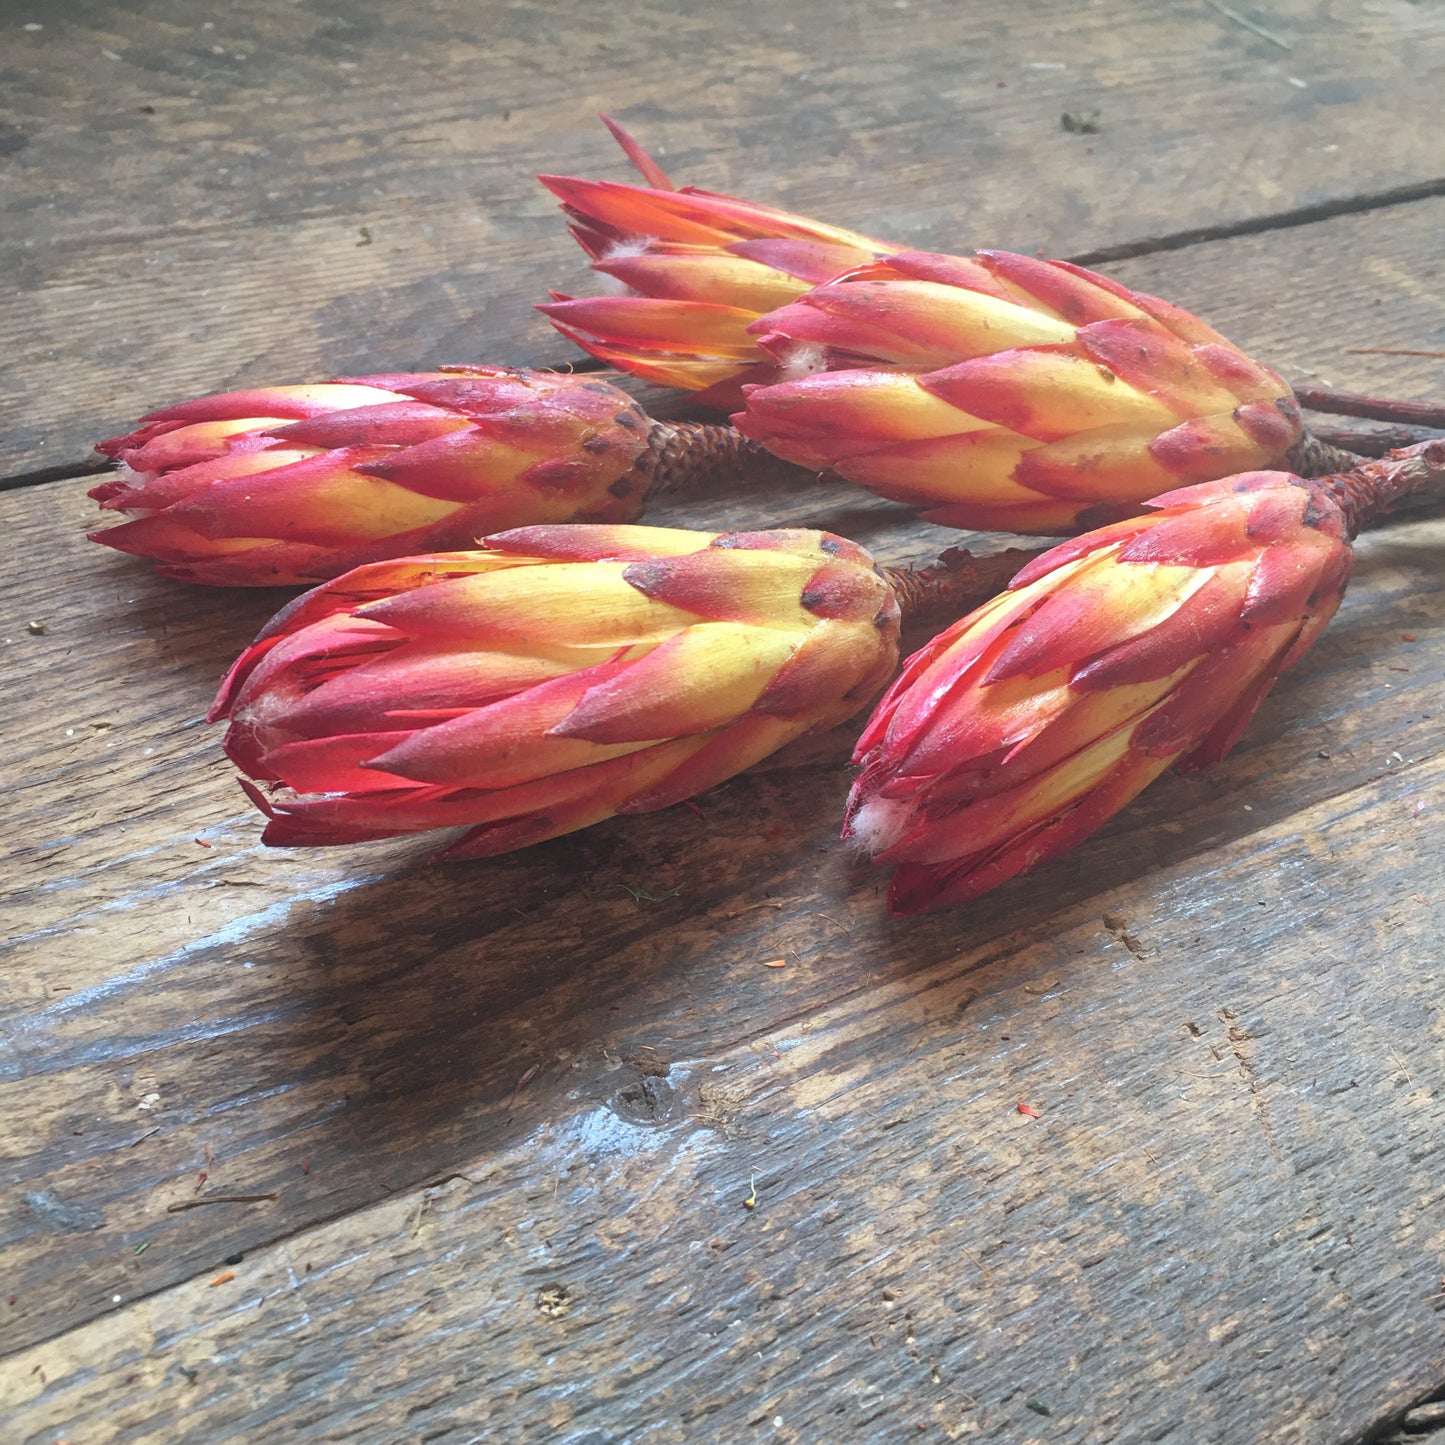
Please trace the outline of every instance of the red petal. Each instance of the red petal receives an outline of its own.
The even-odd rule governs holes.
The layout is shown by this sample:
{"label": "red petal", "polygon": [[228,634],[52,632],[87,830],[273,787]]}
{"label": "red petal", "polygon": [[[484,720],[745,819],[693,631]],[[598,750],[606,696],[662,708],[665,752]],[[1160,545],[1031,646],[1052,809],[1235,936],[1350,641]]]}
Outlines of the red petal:
{"label": "red petal", "polygon": [[870,279],[886,279],[891,276],[908,279],[930,281],[972,291],[1017,304],[1020,298],[1017,290],[1000,283],[994,268],[974,259],[943,253],[905,251],[886,258],[867,270]]}
{"label": "red petal", "polygon": [[785,274],[814,285],[825,282],[847,269],[871,258],[871,254],[846,245],[801,239],[765,238],[730,243],[726,248],[729,253],[766,265]]}
{"label": "red petal", "polygon": [[1120,563],[1137,564],[1155,563],[1176,566],[1213,567],[1254,557],[1261,547],[1248,536],[1246,528],[1249,513],[1244,502],[1227,497],[1212,504],[1192,509],[1157,514],[1153,525],[1137,534],[1125,543],[1117,555]]}
{"label": "red petal", "polygon": [[1228,403],[1226,396],[1189,348],[1151,318],[1101,320],[1080,330],[1077,344],[1092,359],[1105,366],[1129,384],[1161,400],[1182,417],[1194,416],[1210,402]]}
{"label": "red petal", "polygon": [[1150,442],[1149,451],[1156,461],[1180,478],[1207,481],[1245,472],[1277,460],[1276,456],[1262,447],[1242,429],[1230,414],[1219,414],[1195,418],[1162,432]]}
{"label": "red petal", "polygon": [[298,792],[335,793],[356,791],[368,792],[389,787],[404,788],[412,786],[405,778],[393,778],[363,765],[412,734],[391,732],[378,737],[371,733],[340,735],[296,741],[267,749],[266,762],[273,776]]}
{"label": "red petal", "polygon": [[465,420],[448,411],[416,401],[398,401],[348,410],[324,413],[309,419],[269,428],[267,435],[291,444],[325,448],[376,446],[411,446],[465,426]]}
{"label": "red petal", "polygon": [[1297,409],[1291,401],[1284,409],[1272,402],[1252,402],[1241,406],[1233,412],[1233,419],[1245,434],[1258,445],[1269,461],[1278,461],[1284,458],[1285,454],[1301,437],[1303,430]]}
{"label": "red petal", "polygon": [[992,271],[1026,292],[1064,319],[1079,326],[1137,314],[1129,293],[1121,287],[1100,285],[1101,279],[1089,272],[1055,262],[1008,252],[983,249],[978,252]]}
{"label": "red petal", "polygon": [[1228,736],[1230,744],[1242,731],[1278,674],[1281,645],[1278,628],[1243,634],[1234,645],[1208,657],[1183,680],[1164,703],[1137,727],[1130,745],[1141,753],[1171,761],[1199,744],[1207,735]]}
{"label": "red petal", "polygon": [[1149,630],[1093,656],[1072,674],[1070,686],[1081,691],[1095,691],[1167,677],[1193,659],[1225,646],[1240,627],[1241,598],[1238,579],[1223,570],[1212,577],[1170,616]]}

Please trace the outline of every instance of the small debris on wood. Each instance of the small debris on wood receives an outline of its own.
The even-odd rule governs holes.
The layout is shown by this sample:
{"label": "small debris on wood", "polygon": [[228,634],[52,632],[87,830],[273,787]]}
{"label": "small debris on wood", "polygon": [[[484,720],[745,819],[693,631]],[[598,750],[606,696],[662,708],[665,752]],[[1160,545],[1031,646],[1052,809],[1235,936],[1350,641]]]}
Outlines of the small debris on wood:
{"label": "small debris on wood", "polygon": [[1092,135],[1100,133],[1101,128],[1099,119],[1100,113],[1097,109],[1086,113],[1064,112],[1061,117],[1061,128],[1068,133]]}
{"label": "small debris on wood", "polygon": [[133,1251],[134,1256],[138,1257],[142,1254],[149,1248],[153,1241],[151,1240],[145,1240],[138,1244]]}
{"label": "small debris on wood", "polygon": [[357,248],[373,244],[373,238],[370,229],[366,226],[359,226],[358,231],[360,238],[356,243]]}
{"label": "small debris on wood", "polygon": [[750,1175],[750,1194],[743,1202],[743,1207],[748,1210],[752,1210],[756,1207],[757,1201],[755,1175]]}
{"label": "small debris on wood", "polygon": [[1222,15],[1244,28],[1286,51],[1292,51],[1292,45],[1245,16],[1220,0],[1205,0],[1208,5]]}
{"label": "small debris on wood", "polygon": [[522,1073],[519,1077],[510,1096],[507,1108],[510,1113],[519,1094],[536,1075],[540,1068],[540,1064],[534,1064]]}
{"label": "small debris on wood", "polygon": [[772,969],[781,968],[786,966],[786,958],[779,958],[765,961],[764,960],[763,967]]}
{"label": "small debris on wood", "polygon": [[1033,1412],[1045,1417],[1051,1417],[1053,1413],[1050,1407],[1040,1400],[1035,1397],[1029,1397],[1025,1402],[1027,1408]]}
{"label": "small debris on wood", "polygon": [[1425,811],[1426,805],[1424,800],[1418,800],[1413,804],[1412,817],[1418,817]]}
{"label": "small debris on wood", "polygon": [[1125,947],[1137,959],[1146,958],[1146,951],[1140,939],[1135,935],[1128,931],[1128,920],[1124,915],[1107,911],[1102,917],[1102,922],[1106,931]]}
{"label": "small debris on wood", "polygon": [[1400,639],[1405,642],[1412,643],[1418,641],[1417,635],[1413,633],[1400,633]]}
{"label": "small debris on wood", "polygon": [[1016,1107],[1019,1114],[1038,1120],[1041,1116],[1039,1112],[1029,1104],[1024,1101],[1018,1100]]}
{"label": "small debris on wood", "polygon": [[620,1061],[633,1069],[645,1077],[667,1078],[671,1071],[671,1061],[653,1045],[640,1045],[636,1049],[623,1054]]}
{"label": "small debris on wood", "polygon": [[236,1276],[234,1270],[227,1270],[216,1276],[209,1281],[209,1287],[217,1287],[233,1281]]}
{"label": "small debris on wood", "polygon": [[564,1284],[550,1284],[539,1289],[536,1302],[536,1308],[545,1318],[562,1319],[570,1314],[572,1303],[570,1292]]}
{"label": "small debris on wood", "polygon": [[663,893],[655,893],[643,886],[638,886],[622,883],[621,887],[631,894],[635,901],[644,901],[652,903],[659,903],[677,896],[681,891],[681,884]]}
{"label": "small debris on wood", "polygon": [[279,1197],[276,1191],[255,1194],[217,1195],[174,1203],[167,1206],[167,1212],[174,1213],[208,1205],[240,1203],[247,1204],[276,1201]]}
{"label": "small debris on wood", "polygon": [[210,849],[214,846],[209,842],[197,836],[193,840],[197,846],[206,849]]}
{"label": "small debris on wood", "polygon": [[48,626],[44,621],[38,620],[29,620],[26,625],[26,631],[30,634],[36,636],[42,636],[47,634],[48,630]]}

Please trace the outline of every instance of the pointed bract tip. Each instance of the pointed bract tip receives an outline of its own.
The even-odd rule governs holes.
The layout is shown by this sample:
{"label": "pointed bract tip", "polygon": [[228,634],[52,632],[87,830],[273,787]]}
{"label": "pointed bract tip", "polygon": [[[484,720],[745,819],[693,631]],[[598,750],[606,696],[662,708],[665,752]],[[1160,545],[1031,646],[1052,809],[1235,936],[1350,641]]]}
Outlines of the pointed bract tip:
{"label": "pointed bract tip", "polygon": [[653,158],[646,152],[638,141],[620,124],[604,113],[599,112],[599,118],[647,183],[655,189],[673,191],[678,190]]}

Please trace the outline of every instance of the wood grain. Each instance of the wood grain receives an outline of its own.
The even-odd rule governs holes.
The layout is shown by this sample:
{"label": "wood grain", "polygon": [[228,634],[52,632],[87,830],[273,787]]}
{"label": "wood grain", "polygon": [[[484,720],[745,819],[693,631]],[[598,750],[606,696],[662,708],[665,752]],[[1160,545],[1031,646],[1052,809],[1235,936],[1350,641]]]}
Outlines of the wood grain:
{"label": "wood grain", "polygon": [[[603,26],[583,9],[527,0],[477,9],[456,0],[424,0],[401,11],[374,0],[350,0],[325,12],[276,0],[210,11],[181,0],[87,1],[7,35],[0,77],[0,267],[15,293],[0,315],[0,475],[82,462],[92,442],[152,408],[203,391],[448,360],[525,363],[569,354],[530,307],[551,287],[587,284],[550,199],[530,178],[541,168],[621,177],[626,170],[592,113],[606,107],[636,126],[677,176],[941,250],[988,244],[1067,255],[1140,245],[1203,227],[1264,225],[1272,217],[1445,184],[1445,148],[1430,116],[1445,55],[1445,15],[1437,5],[1272,0],[1267,21],[1288,51],[1205,5],[1182,8],[1113,0],[1093,4],[836,0],[822,26],[796,7],[728,3],[610,6]],[[1060,116],[1098,111],[1098,134],[1068,134]]]}
{"label": "wood grain", "polygon": [[[576,1440],[901,1439],[1316,1441],[1352,1439],[1387,1402],[1414,1399],[1439,1376],[1445,1163],[1433,1117],[1445,1080],[1434,902],[1418,890],[1436,858],[1432,829],[1401,822],[1412,796],[1445,792],[1439,758],[1297,812],[1282,823],[971,944],[884,926],[866,900],[841,915],[854,934],[775,972],[739,958],[727,970],[731,988],[761,998],[769,1018],[722,1050],[716,1019],[699,1041],[649,1009],[649,1028],[560,1040],[543,1027],[518,1053],[542,1064],[538,1081],[506,1103],[509,1139],[467,1149],[435,1184],[222,1264],[231,1241],[219,1231],[196,1279],[137,1300],[145,1260],[173,1249],[193,1216],[153,1218],[145,1256],[115,1261],[116,1308],[93,1323],[12,1357],[0,1378],[14,1439],[119,1440],[177,1432],[207,1438]],[[719,958],[703,955],[671,983],[678,1003],[709,990]],[[281,1185],[284,1201],[355,1164],[343,1156]],[[820,1009],[809,985],[842,964],[849,977]]]}
{"label": "wood grain", "polygon": [[[0,1437],[42,1444],[151,1440],[889,1440],[1353,1442],[1445,1384],[1440,876],[1445,517],[1365,537],[1346,607],[1220,768],[1161,782],[1076,855],[949,916],[889,921],[879,875],[835,845],[851,728],[799,743],[687,808],[612,823],[496,861],[432,868],[426,841],[291,854],[267,851],[203,716],[218,674],[279,603],[276,594],[190,590],[82,540],[96,513],[76,478],[0,493],[12,559],[0,623],[0,781],[8,805],[0,939]],[[581,272],[532,169],[623,175],[591,113],[603,105],[635,124],[678,176],[932,245],[1144,251],[1108,271],[1193,308],[1289,375],[1391,394],[1445,393],[1439,358],[1356,354],[1359,347],[1445,351],[1444,197],[1383,204],[1445,176],[1434,94],[1445,14],[1404,0],[1234,7],[1288,50],[1209,6],[836,3],[824,25],[792,6],[377,5],[81,3],[0,30],[0,268],[19,283],[0,315],[1,472],[68,465],[148,406],[232,384],[476,357],[535,364],[561,355],[529,301]],[[960,540],[861,492],[771,478],[664,501],[651,519],[680,526],[831,526],[904,563]],[[1065,134],[1059,115],[1099,109],[1098,135]],[[1246,233],[1170,250],[1181,235],[1212,226]]]}
{"label": "wood grain", "polygon": [[[768,1034],[840,997],[994,942],[1024,917],[1048,920],[1057,910],[1205,854],[1358,788],[1403,788],[1392,815],[1399,830],[1425,831],[1441,799],[1418,764],[1440,753],[1445,604],[1437,562],[1445,521],[1401,527],[1364,539],[1354,589],[1335,627],[1273,696],[1242,748],[1222,767],[1193,780],[1167,779],[1078,855],[957,915],[898,925],[882,917],[878,878],[833,845],[849,730],[799,745],[687,809],[616,823],[493,862],[433,870],[418,842],[295,855],[267,853],[201,718],[218,672],[274,606],[270,595],[184,589],[79,539],[90,506],[77,483],[5,495],[0,514],[23,555],[46,555],[48,566],[13,579],[5,644],[31,681],[3,699],[13,849],[5,911],[8,1045],[0,1094],[11,1205],[5,1261],[15,1301],[0,1317],[13,1346],[44,1338],[103,1311],[112,1297],[163,1290],[242,1251],[454,1171],[464,1159],[517,1146],[516,1080],[537,1064],[527,1108],[567,1112],[570,1096],[604,1097],[614,1060],[642,1041],[697,1060]],[[1291,307],[1328,287],[1300,258],[1352,252],[1367,271],[1404,275],[1445,208],[1437,202],[1307,227],[1288,250],[1253,236],[1129,264],[1126,280],[1200,303],[1248,344],[1288,327],[1251,298],[1289,289]],[[835,525],[903,561],[952,538],[840,487],[773,497],[744,486],[715,498],[670,501],[659,519],[714,527],[746,519]],[[1332,339],[1292,350],[1301,367],[1397,323],[1411,293],[1337,293]],[[200,1193],[275,1190],[277,1204],[165,1212]],[[1323,850],[1298,881],[1310,893],[1332,888],[1334,856]],[[1418,358],[1368,358],[1385,385],[1418,374]],[[789,956],[787,991],[758,983],[760,958]],[[1184,953],[1158,981],[1160,1001],[1194,975]],[[1203,860],[1197,883],[1211,906],[1223,895]],[[633,898],[627,888],[680,892],[659,904]]]}

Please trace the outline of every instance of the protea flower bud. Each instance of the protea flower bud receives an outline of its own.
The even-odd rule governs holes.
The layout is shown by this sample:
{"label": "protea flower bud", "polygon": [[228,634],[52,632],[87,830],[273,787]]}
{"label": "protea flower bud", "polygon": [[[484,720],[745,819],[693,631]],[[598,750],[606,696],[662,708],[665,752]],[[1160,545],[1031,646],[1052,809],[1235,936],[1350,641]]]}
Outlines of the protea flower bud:
{"label": "protea flower bud", "polygon": [[894,500],[925,509],[926,520],[964,528],[1048,534],[1068,533],[1138,512],[1145,500],[1169,488],[1281,463],[1303,434],[1289,386],[1186,311],[1068,263],[984,250],[971,259],[911,251],[859,268],[761,319],[751,328],[778,363],[803,374],[775,385],[750,388],[737,427],[787,460],[836,473]]}
{"label": "protea flower bud", "polygon": [[90,491],[105,509],[126,512],[133,520],[90,535],[93,541],[162,562],[161,574],[194,582],[250,586],[313,583],[372,560],[420,551],[471,546],[479,535],[517,525],[565,521],[630,522],[655,488],[734,464],[744,444],[727,428],[654,422],[622,391],[595,377],[477,367],[430,373],[347,378],[317,385],[280,386],[207,397],[153,413],[132,433],[100,443],[97,449],[121,462],[122,473]]}
{"label": "protea flower bud", "polygon": [[[1385,505],[1402,487],[1363,474],[1314,483],[1282,472],[1257,472],[1183,489],[1154,499],[1150,514],[1106,527],[1054,548],[1020,571],[1004,593],[946,630],[913,657],[876,710],[854,753],[862,769],[849,801],[844,835],[895,871],[889,897],[894,912],[909,913],[955,905],[1062,853],[1089,835],[1171,764],[1193,770],[1220,758],[1236,741],[1280,672],[1307,649],[1338,607],[1351,568],[1350,538],[1366,511]],[[1437,444],[1436,474],[1445,478],[1445,444]]]}
{"label": "protea flower bud", "polygon": [[488,537],[484,549],[370,564],[296,599],[237,662],[211,714],[231,719],[225,749],[248,778],[282,788],[268,797],[252,782],[247,789],[269,818],[264,842],[281,846],[347,843],[460,825],[471,830],[445,854],[449,859],[490,855],[557,836],[616,814],[655,810],[709,788],[803,733],[835,724],[860,708],[881,688],[896,663],[900,611],[889,583],[859,546],[827,534],[807,531],[713,534],[624,526],[541,526]]}
{"label": "protea flower bud", "polygon": [[625,131],[603,118],[649,183],[644,186],[542,174],[538,179],[561,200],[574,236],[591,259],[592,269],[624,290],[625,294],[581,299],[553,291],[553,303],[539,307],[557,329],[587,351],[622,370],[660,384],[703,393],[699,402],[727,409],[741,404],[741,383],[773,381],[778,374],[748,329],[761,316],[847,269],[897,249],[857,233],[738,198],[687,187],[677,189]]}

